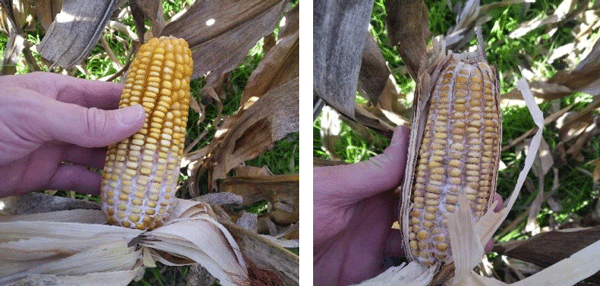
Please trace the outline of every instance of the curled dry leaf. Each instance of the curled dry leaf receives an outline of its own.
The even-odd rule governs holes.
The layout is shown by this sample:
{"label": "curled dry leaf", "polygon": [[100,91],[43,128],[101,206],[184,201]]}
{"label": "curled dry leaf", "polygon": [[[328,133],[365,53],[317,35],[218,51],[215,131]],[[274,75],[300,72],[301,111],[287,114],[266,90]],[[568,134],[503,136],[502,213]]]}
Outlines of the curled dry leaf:
{"label": "curled dry leaf", "polygon": [[99,210],[100,206],[90,201],[48,195],[40,193],[29,193],[18,196],[13,196],[0,199],[0,203],[3,207],[0,211],[0,215],[6,216],[32,214],[65,210],[76,209],[94,209]]}
{"label": "curled dry leaf", "polygon": [[39,22],[43,29],[43,30],[47,31],[49,28],[55,17],[60,11],[62,6],[63,0],[36,0],[35,3],[35,10],[37,18]]}
{"label": "curled dry leaf", "polygon": [[[580,228],[556,230],[541,233],[525,240],[512,241],[495,245],[493,251],[506,256],[518,259],[536,264],[545,268],[556,263],[561,260],[569,257],[578,251],[600,240],[600,227],[594,227],[590,228]],[[600,282],[600,272],[589,278],[596,283]]]}
{"label": "curled dry leaf", "polygon": [[194,66],[192,79],[209,72],[221,75],[231,71],[241,63],[251,48],[257,44],[258,40],[272,32],[287,2],[282,0],[254,1],[214,0],[208,1],[196,1],[191,8],[178,18],[173,20],[166,25],[160,35],[170,35],[184,39],[188,42],[193,53]]}
{"label": "curled dry leaf", "polygon": [[61,13],[57,14],[48,31],[37,48],[41,56],[52,63],[66,69],[71,68],[85,59],[100,38],[109,18],[117,7],[117,0],[105,1],[96,1],[74,0],[63,3]]}
{"label": "curled dry leaf", "polygon": [[244,204],[247,206],[262,200],[267,200],[273,205],[273,209],[268,214],[271,219],[280,225],[288,225],[299,221],[299,179],[298,174],[292,174],[290,175],[262,176],[252,177],[230,177],[223,180],[219,187],[219,191],[233,193],[242,196]]}
{"label": "curled dry leaf", "polygon": [[[600,86],[597,80],[597,75],[600,71],[600,61],[596,60],[600,57],[600,38],[598,38],[589,54],[577,65],[573,71],[558,71],[553,77],[546,81],[532,81],[530,85],[535,96],[549,100],[554,99],[577,92],[582,92],[595,95],[600,93]],[[519,92],[515,90],[510,92]]]}
{"label": "curled dry leaf", "polygon": [[298,17],[299,5],[285,14],[285,26],[281,28],[281,34],[277,41],[277,44],[266,53],[263,59],[248,79],[248,82],[242,94],[242,98],[240,102],[244,104],[251,99],[255,101],[263,95],[269,90],[274,88],[299,76],[299,34],[298,25],[299,27]]}
{"label": "curled dry leaf", "polygon": [[277,272],[285,284],[292,286],[299,285],[299,257],[290,251],[286,249],[269,239],[254,232],[246,230],[233,224],[225,223],[224,225],[235,239],[244,253],[245,258],[249,260],[253,265],[261,269],[271,270]]}
{"label": "curled dry leaf", "polygon": [[387,12],[387,28],[391,46],[397,46],[399,54],[404,60],[412,78],[416,80],[422,58],[426,52],[426,42],[431,36],[428,26],[428,12],[427,7],[423,0],[411,1],[413,0],[404,0],[398,1],[390,0],[386,0],[385,4]]}
{"label": "curled dry leaf", "polygon": [[324,106],[322,109],[320,125],[321,129],[320,128],[321,144],[321,148],[334,160],[339,160],[339,157],[335,149],[336,145],[339,140],[339,136],[341,129],[341,122],[340,115],[334,109],[329,106]]}
{"label": "curled dry leaf", "polygon": [[155,35],[160,35],[166,24],[164,19],[163,12],[162,1],[158,0],[134,0],[129,2],[131,10],[135,23],[139,39],[144,39],[145,29],[145,21],[149,20],[152,26],[152,33]]}
{"label": "curled dry leaf", "polygon": [[19,34],[15,32],[11,31],[9,37],[7,44],[7,47],[4,51],[3,57],[0,63],[0,74],[3,75],[16,74],[16,66],[20,56],[25,47],[25,41],[24,37]]}
{"label": "curled dry leaf", "polygon": [[268,166],[264,165],[263,167],[245,166],[239,166],[235,168],[234,169],[236,173],[236,176],[243,177],[248,177],[267,176],[271,176],[274,174],[269,170]]}
{"label": "curled dry leaf", "polygon": [[575,1],[562,1],[562,2],[551,15],[545,15],[545,17],[538,17],[534,19],[527,21],[521,23],[518,28],[514,30],[509,34],[509,38],[517,39],[523,36],[530,32],[543,26],[547,26],[552,27],[558,26],[570,20],[581,12],[587,8],[587,5],[580,4],[576,5]]}
{"label": "curled dry leaf", "polygon": [[473,35],[475,27],[483,24],[491,19],[490,14],[493,9],[507,5],[516,4],[527,2],[531,2],[531,0],[506,0],[488,4],[481,6],[479,0],[468,0],[462,10],[458,13],[455,26],[450,29],[444,39],[446,42],[449,48],[455,51],[463,48],[469,41]]}
{"label": "curled dry leaf", "polygon": [[383,56],[374,38],[371,33],[367,33],[367,38],[362,55],[361,67],[360,68],[358,84],[358,90],[364,98],[368,99],[373,103],[377,103],[381,94],[386,86],[390,73],[389,69]]}
{"label": "curled dry leaf", "polygon": [[275,141],[279,140],[289,133],[298,131],[298,77],[270,90],[247,109],[238,111],[235,115],[226,118],[218,134],[210,145],[203,166],[209,170],[209,189],[214,189],[214,182],[218,179],[223,179],[231,169],[269,149]]}

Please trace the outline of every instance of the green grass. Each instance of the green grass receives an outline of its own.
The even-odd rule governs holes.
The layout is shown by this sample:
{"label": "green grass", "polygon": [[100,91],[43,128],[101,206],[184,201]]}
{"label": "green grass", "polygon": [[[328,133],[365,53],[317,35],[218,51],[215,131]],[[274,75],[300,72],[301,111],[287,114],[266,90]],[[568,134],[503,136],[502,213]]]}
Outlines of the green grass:
{"label": "green grass", "polygon": [[[552,13],[562,1],[558,0],[536,1],[521,18],[521,5],[512,5],[494,9],[491,14],[491,20],[482,26],[487,58],[490,62],[498,67],[502,93],[513,90],[520,76],[519,67],[530,70],[534,73],[535,79],[548,79],[558,71],[573,68],[561,59],[549,63],[548,56],[550,51],[574,40],[572,30],[575,24],[571,21],[557,28],[554,34],[550,35],[544,27],[536,29],[519,38],[512,39],[507,36],[518,27],[520,23]],[[591,178],[578,169],[593,170],[593,166],[587,165],[587,161],[600,157],[600,136],[594,136],[582,152],[584,159],[583,163],[570,158],[564,162],[555,159],[555,166],[559,172],[559,187],[553,197],[562,209],[554,211],[544,202],[536,220],[543,227],[556,223],[560,225],[568,221],[590,215],[599,197],[598,190],[594,190]],[[414,82],[408,74],[400,72],[404,64],[395,47],[390,47],[385,22],[386,14],[384,0],[376,0],[373,7],[370,31],[375,38],[386,61],[393,73],[402,94],[411,94],[415,89]],[[339,141],[334,148],[343,161],[351,163],[367,159],[381,152],[389,141],[384,138],[375,142],[366,139],[343,123]],[[536,126],[526,107],[514,106],[503,106],[503,146]],[[518,153],[514,147],[502,152],[501,159],[507,167],[499,172],[498,191],[505,199],[511,193],[524,163],[525,154]],[[429,28],[433,35],[445,34],[455,24],[456,14],[446,5],[446,1],[438,1],[426,0],[429,11]],[[531,192],[524,187],[512,211],[500,230],[526,210],[534,199],[539,185],[538,179],[531,170],[528,177],[535,192]],[[560,109],[574,103],[573,111],[582,110],[592,99],[592,95],[577,93],[558,100]],[[330,159],[328,155],[321,149],[320,116],[313,124],[313,157]],[[544,129],[543,135],[552,153],[560,141],[558,130],[553,122]],[[525,220],[503,237],[495,236],[496,241],[505,241],[531,237],[529,233],[524,232]],[[553,173],[551,169],[544,178],[545,191],[549,193],[553,184]],[[552,111],[552,102],[545,102],[539,106],[547,117]],[[483,5],[497,1],[481,1]],[[476,45],[474,36],[469,45]]]}

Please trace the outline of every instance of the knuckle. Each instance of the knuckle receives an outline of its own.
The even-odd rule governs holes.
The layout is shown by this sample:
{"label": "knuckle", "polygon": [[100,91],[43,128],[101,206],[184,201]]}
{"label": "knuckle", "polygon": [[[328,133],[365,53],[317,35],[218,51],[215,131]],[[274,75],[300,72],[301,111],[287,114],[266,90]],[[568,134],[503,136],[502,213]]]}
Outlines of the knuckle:
{"label": "knuckle", "polygon": [[85,114],[84,134],[90,138],[97,138],[103,135],[106,130],[107,118],[106,114],[102,110],[95,108],[87,108]]}

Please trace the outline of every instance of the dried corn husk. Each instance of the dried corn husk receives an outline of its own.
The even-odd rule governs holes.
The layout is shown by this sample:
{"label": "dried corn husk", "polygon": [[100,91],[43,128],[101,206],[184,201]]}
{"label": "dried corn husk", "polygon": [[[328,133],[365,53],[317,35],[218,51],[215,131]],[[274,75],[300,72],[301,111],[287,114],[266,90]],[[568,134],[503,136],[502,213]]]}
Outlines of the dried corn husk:
{"label": "dried corn husk", "polygon": [[[150,231],[144,231],[116,226],[104,225],[106,221],[98,220],[103,216],[100,210],[82,210],[62,211],[30,215],[14,216],[0,224],[0,285],[28,283],[27,285],[126,285],[132,280],[139,280],[143,275],[145,267],[154,267],[156,260],[167,265],[184,265],[199,263],[203,266],[224,285],[238,285],[247,283],[248,277],[246,263],[237,244],[225,227],[215,220],[211,207],[205,203],[178,199],[172,216],[165,225]],[[68,215],[72,218],[82,214],[81,222],[75,222],[71,219],[65,220]]]}

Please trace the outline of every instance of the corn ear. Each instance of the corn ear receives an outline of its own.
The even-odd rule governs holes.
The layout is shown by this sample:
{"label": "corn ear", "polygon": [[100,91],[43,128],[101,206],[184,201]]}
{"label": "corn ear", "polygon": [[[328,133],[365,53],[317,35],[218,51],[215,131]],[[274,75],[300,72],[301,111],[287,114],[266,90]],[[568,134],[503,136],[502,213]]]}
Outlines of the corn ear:
{"label": "corn ear", "polygon": [[130,137],[115,145],[109,147],[104,168],[101,189],[102,208],[108,219],[109,223],[137,229],[153,229],[163,224],[168,218],[173,207],[179,171],[179,166],[184,147],[190,92],[189,82],[192,71],[192,63],[191,52],[185,40],[171,37],[161,37],[152,39],[140,47],[138,54],[131,66],[120,100],[119,108],[140,104],[145,111],[146,119],[142,128]]}
{"label": "corn ear", "polygon": [[498,83],[495,68],[489,65],[482,54],[478,52],[471,54],[440,56],[421,73],[419,79],[418,96],[413,113],[413,131],[409,147],[409,158],[402,191],[401,215],[400,220],[404,237],[404,245],[408,258],[429,265],[440,265],[452,263],[452,256],[448,232],[448,217],[458,209],[458,194],[465,194],[469,200],[474,221],[479,219],[490,207],[495,193],[499,161],[501,138],[501,117],[499,107]]}

